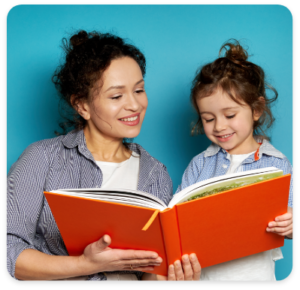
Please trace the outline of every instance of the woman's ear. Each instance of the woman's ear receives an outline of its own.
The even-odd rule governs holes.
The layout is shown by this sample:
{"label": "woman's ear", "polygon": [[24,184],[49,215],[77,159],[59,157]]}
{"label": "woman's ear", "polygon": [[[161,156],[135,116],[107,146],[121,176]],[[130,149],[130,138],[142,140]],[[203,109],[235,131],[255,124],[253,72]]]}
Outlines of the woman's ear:
{"label": "woman's ear", "polygon": [[265,98],[262,96],[261,95],[258,99],[259,103],[260,101],[260,106],[258,106],[258,108],[253,111],[253,119],[254,121],[258,121],[261,116],[262,115],[264,110],[263,109],[265,105]]}
{"label": "woman's ear", "polygon": [[71,94],[70,101],[71,103],[73,108],[78,112],[78,114],[82,116],[85,120],[89,120],[90,118],[90,110],[89,106],[86,101],[80,99],[78,100],[74,94],[72,96]]}

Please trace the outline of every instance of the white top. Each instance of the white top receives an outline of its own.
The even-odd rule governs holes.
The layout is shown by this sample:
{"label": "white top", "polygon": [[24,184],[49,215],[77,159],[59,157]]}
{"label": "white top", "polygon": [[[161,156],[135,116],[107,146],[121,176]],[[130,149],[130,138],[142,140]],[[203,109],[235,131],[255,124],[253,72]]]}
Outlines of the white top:
{"label": "white top", "polygon": [[[100,168],[102,172],[103,176],[103,180],[101,188],[117,188],[130,189],[137,190],[139,171],[139,165],[140,157],[136,152],[132,151],[132,154],[130,158],[123,162],[119,163],[108,162],[96,161],[97,164]],[[137,280],[136,274],[126,274],[114,272],[115,273],[104,273],[108,280]]]}
{"label": "white top", "polygon": [[[275,249],[259,253],[230,261],[216,265],[202,269],[201,274],[200,280],[230,281],[276,281],[275,274],[275,261],[283,258],[283,256],[280,248]],[[242,162],[250,155],[254,153],[254,152],[248,154],[234,155],[229,155],[231,162],[230,166],[226,174],[237,172],[240,172],[242,168],[241,167]]]}
{"label": "white top", "polygon": [[139,171],[139,162],[140,160],[139,156],[136,152],[132,151],[132,154],[130,158],[120,163],[107,162],[99,161],[95,161],[100,168],[103,174],[103,180],[101,188],[117,188],[130,189],[137,190]]}
{"label": "white top", "polygon": [[241,170],[241,165],[244,160],[249,156],[254,153],[255,153],[255,151],[247,154],[232,155],[228,154],[230,158],[230,166],[226,174],[234,173],[236,172],[240,172]]}

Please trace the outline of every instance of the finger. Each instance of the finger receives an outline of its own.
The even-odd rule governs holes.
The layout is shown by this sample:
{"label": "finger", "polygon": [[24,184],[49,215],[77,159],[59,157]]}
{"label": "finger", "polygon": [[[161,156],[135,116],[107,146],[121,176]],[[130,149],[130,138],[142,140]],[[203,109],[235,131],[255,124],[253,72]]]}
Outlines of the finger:
{"label": "finger", "polygon": [[182,258],[182,264],[184,275],[184,280],[192,280],[193,278],[193,270],[191,265],[190,260],[188,255],[183,255]]}
{"label": "finger", "polygon": [[178,259],[177,262],[176,260],[174,264],[175,272],[176,280],[182,281],[183,279],[184,281],[184,275],[181,263]]}
{"label": "finger", "polygon": [[286,220],[277,222],[270,222],[268,225],[268,227],[286,227],[292,224],[293,222],[293,221],[291,218],[290,220]]}
{"label": "finger", "polygon": [[199,280],[201,275],[201,267],[196,255],[196,253],[195,255],[194,253],[190,255],[190,260],[194,275],[193,276],[193,280]]}
{"label": "finger", "polygon": [[285,213],[285,214],[278,216],[275,218],[275,221],[281,221],[289,219],[292,219],[292,214],[290,213]]}
{"label": "finger", "polygon": [[139,259],[133,260],[135,259],[129,260],[121,260],[119,263],[123,265],[123,267],[131,267],[138,268],[136,267],[154,266],[160,266],[162,262],[162,257],[161,259],[160,257],[155,260],[147,259]]}
{"label": "finger", "polygon": [[119,258],[123,260],[142,259],[151,259],[155,260],[155,259],[159,258],[158,254],[154,252],[150,251],[134,250],[116,250],[118,255],[119,255]]}
{"label": "finger", "polygon": [[157,275],[156,276],[157,280],[160,281],[165,281],[169,278],[167,276]]}
{"label": "finger", "polygon": [[168,272],[168,280],[175,281],[176,279],[175,269],[174,265],[169,265]]}
{"label": "finger", "polygon": [[284,233],[284,232],[292,230],[293,226],[291,225],[287,227],[274,227],[270,228],[268,226],[266,230],[267,232],[280,233]]}
{"label": "finger", "polygon": [[103,236],[102,236],[99,240],[92,244],[92,245],[95,250],[95,252],[101,252],[110,245],[111,241],[111,240],[110,236],[106,235],[105,235]]}
{"label": "finger", "polygon": [[287,236],[292,233],[292,230],[288,230],[290,231],[279,233],[273,233],[281,236]]}

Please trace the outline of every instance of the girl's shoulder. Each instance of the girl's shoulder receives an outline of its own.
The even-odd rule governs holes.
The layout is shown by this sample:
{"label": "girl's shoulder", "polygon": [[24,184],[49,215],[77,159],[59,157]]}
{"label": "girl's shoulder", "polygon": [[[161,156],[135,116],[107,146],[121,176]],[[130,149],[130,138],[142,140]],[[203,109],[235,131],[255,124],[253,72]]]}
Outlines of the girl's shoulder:
{"label": "girl's shoulder", "polygon": [[261,145],[259,149],[259,153],[260,163],[265,167],[273,166],[283,170],[284,174],[292,172],[292,166],[290,162],[286,156],[281,152],[274,147],[269,141],[265,140],[263,140]]}

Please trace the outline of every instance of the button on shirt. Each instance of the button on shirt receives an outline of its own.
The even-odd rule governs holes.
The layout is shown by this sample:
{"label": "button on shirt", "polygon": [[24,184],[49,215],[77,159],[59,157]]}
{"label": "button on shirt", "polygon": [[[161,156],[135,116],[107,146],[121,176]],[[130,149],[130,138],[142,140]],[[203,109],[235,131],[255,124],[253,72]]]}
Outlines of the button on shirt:
{"label": "button on shirt", "polygon": [[[12,166],[8,175],[7,188],[8,192],[7,203],[7,267],[10,275],[14,277],[16,260],[21,252],[26,249],[34,249],[50,255],[68,255],[67,251],[43,192],[67,188],[92,188],[101,187],[103,178],[101,170],[97,165],[91,153],[87,148],[84,134],[81,130],[71,132],[64,136],[40,141],[30,145]],[[139,144],[130,143],[128,148],[137,153],[140,157],[139,175],[137,189],[143,191],[148,192],[161,199],[168,204],[172,196],[172,182],[165,166],[147,153]],[[89,280],[107,280],[103,272],[89,276]],[[141,278],[142,272],[123,271],[127,273],[134,273]]]}

